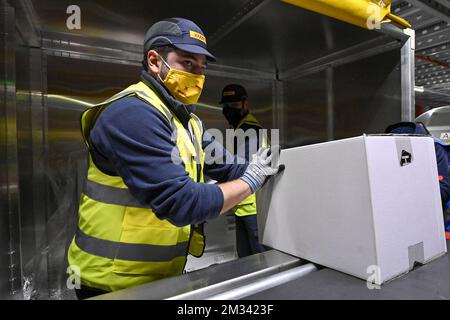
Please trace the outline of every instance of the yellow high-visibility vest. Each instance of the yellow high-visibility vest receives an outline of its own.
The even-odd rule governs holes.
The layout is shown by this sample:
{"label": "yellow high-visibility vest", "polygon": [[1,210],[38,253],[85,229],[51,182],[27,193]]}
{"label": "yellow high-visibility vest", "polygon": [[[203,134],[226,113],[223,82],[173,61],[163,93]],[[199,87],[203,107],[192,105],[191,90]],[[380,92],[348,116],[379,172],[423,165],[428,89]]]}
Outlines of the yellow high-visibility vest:
{"label": "yellow high-visibility vest", "polygon": [[[79,267],[82,285],[107,291],[113,291],[149,282],[163,278],[182,274],[188,253],[198,257],[202,255],[205,245],[204,236],[199,232],[199,228],[190,226],[178,227],[166,220],[160,220],[150,207],[144,207],[130,194],[126,185],[120,176],[111,176],[104,173],[96,167],[90,155],[86,186],[80,197],[78,230],[69,248],[68,255],[69,265]],[[176,140],[182,162],[190,177],[197,182],[203,182],[204,153],[201,146],[203,127],[199,118],[192,114],[188,124],[193,134],[192,140],[180,121],[161,100],[143,81],[131,86],[107,100],[87,110],[82,114],[81,123],[83,138],[89,150],[89,134],[100,114],[113,102],[126,97],[134,96],[148,103],[150,107],[155,108],[168,119],[173,131],[172,138]]]}
{"label": "yellow high-visibility vest", "polygon": [[[253,194],[238,204],[232,209],[235,215],[240,216],[245,216],[252,215],[257,213],[256,202],[256,196],[257,195]],[[236,129],[239,129],[245,124],[257,127],[264,129],[253,115],[249,113],[239,123],[236,127]],[[269,145],[268,138],[266,134],[261,135],[262,140],[261,143],[261,147],[268,147]],[[251,155],[250,158],[251,160]]]}

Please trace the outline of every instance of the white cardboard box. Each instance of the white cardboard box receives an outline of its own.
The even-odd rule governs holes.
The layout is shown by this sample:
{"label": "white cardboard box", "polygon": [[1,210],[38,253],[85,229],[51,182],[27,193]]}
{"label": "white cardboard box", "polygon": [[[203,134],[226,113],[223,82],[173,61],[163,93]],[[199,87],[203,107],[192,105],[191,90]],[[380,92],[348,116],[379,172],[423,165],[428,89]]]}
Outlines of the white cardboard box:
{"label": "white cardboard box", "polygon": [[283,150],[279,161],[287,167],[284,172],[268,182],[258,195],[258,219],[260,238],[265,245],[333,269],[379,284],[409,271],[415,262],[426,263],[446,253],[446,246],[435,153],[432,138],[404,136],[364,136]]}

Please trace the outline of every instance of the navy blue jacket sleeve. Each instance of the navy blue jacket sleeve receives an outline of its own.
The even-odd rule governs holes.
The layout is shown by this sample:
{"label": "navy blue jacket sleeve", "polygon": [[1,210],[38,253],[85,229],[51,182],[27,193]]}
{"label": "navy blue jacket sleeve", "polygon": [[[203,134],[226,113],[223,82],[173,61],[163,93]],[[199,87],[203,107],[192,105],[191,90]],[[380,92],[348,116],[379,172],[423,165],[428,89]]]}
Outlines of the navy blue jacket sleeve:
{"label": "navy blue jacket sleeve", "polygon": [[436,155],[437,161],[440,189],[442,203],[444,208],[446,207],[446,203],[450,200],[450,180],[448,170],[449,169],[448,158],[446,150],[442,146],[435,144]]}
{"label": "navy blue jacket sleeve", "polygon": [[171,139],[172,131],[168,120],[157,110],[135,97],[130,97],[115,102],[102,112],[90,134],[90,142],[94,145],[96,152],[94,159],[98,168],[106,173],[113,172],[122,177],[130,192],[142,205],[150,207],[160,219],[165,219],[178,226],[200,223],[218,216],[223,206],[223,193],[217,185],[211,184],[197,183],[190,178],[183,165],[172,162],[172,151],[178,152],[176,145]]}
{"label": "navy blue jacket sleeve", "polygon": [[231,154],[223,145],[223,141],[220,142],[216,140],[216,137],[207,130],[204,130],[202,142],[202,147],[205,153],[205,162],[204,173],[209,177],[221,183],[234,180],[240,178],[243,174],[249,163],[243,158],[239,158]]}

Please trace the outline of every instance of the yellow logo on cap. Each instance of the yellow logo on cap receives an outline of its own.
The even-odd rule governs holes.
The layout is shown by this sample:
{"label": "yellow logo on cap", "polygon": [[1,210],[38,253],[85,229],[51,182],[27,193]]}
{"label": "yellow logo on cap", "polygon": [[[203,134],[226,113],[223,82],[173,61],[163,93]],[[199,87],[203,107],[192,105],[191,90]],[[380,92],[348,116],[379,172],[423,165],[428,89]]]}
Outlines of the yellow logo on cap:
{"label": "yellow logo on cap", "polygon": [[202,34],[192,31],[190,31],[190,37],[193,38],[194,38],[201,41],[206,44],[206,40],[205,36],[202,35]]}
{"label": "yellow logo on cap", "polygon": [[224,93],[223,91],[223,96],[231,96],[235,95],[235,91],[225,91]]}

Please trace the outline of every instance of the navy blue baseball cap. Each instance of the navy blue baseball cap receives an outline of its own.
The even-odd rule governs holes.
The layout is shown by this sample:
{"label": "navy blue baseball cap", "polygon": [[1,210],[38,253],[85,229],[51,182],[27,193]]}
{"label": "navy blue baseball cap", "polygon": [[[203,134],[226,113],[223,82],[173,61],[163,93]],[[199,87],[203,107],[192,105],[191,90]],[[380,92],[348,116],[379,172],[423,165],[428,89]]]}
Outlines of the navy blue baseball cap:
{"label": "navy blue baseball cap", "polygon": [[386,128],[385,133],[402,134],[415,134],[428,135],[430,134],[428,130],[423,123],[405,122],[401,122],[390,125]]}
{"label": "navy blue baseball cap", "polygon": [[191,53],[205,55],[209,61],[216,61],[216,59],[207,49],[206,38],[202,30],[192,21],[182,18],[168,18],[155,23],[149,29],[146,34],[144,42],[144,53],[148,52],[148,50],[164,46],[171,45],[178,49]]}

